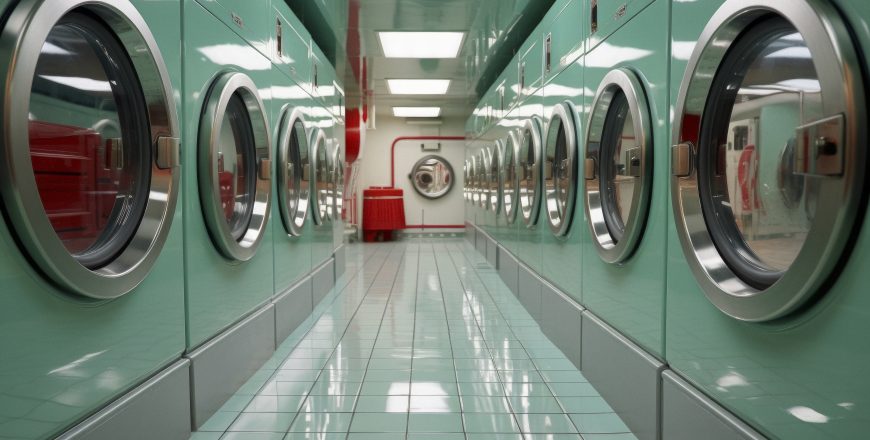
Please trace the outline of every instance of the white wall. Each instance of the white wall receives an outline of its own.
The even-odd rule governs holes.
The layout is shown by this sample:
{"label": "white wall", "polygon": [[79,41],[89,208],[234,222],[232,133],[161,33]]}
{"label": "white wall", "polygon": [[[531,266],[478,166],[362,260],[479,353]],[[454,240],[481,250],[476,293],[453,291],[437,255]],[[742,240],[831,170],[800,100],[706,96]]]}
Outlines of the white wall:
{"label": "white wall", "polygon": [[[414,225],[427,224],[452,225],[462,225],[464,221],[464,206],[462,194],[465,141],[401,141],[396,145],[395,160],[395,186],[404,190],[406,224]],[[437,126],[415,125],[406,124],[405,119],[378,114],[376,129],[368,129],[365,138],[364,154],[361,165],[359,200],[360,217],[362,208],[362,190],[371,186],[390,186],[390,148],[395,138],[402,136],[464,136],[464,119],[445,119],[442,125]],[[421,158],[430,154],[436,154],[446,159],[454,169],[454,184],[449,194],[437,200],[426,199],[415,192],[408,177],[413,165]],[[441,151],[421,151],[421,143],[432,146],[441,142]]]}

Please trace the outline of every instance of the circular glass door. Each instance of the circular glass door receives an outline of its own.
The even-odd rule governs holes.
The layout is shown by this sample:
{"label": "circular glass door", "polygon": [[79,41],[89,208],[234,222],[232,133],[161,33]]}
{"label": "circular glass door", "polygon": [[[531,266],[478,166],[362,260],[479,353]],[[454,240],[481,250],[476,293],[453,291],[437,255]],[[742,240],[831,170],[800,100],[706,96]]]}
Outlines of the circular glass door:
{"label": "circular glass door", "polygon": [[317,129],[311,138],[310,145],[312,149],[311,154],[311,168],[313,171],[311,193],[311,200],[314,205],[312,211],[315,224],[320,225],[330,221],[330,216],[331,188],[333,179],[330,161],[329,146],[325,134],[321,129]]}
{"label": "circular glass door", "polygon": [[263,105],[254,83],[247,75],[240,73],[225,73],[218,77],[210,88],[201,120],[199,138],[199,188],[205,221],[215,245],[226,258],[246,262],[255,254],[264,233],[270,209],[270,182],[271,162],[268,128]]}
{"label": "circular glass door", "polygon": [[422,196],[429,199],[437,199],[443,197],[448,194],[453,185],[453,170],[451,165],[442,157],[435,155],[428,155],[417,161],[413,167],[409,177],[416,192]]}
{"label": "circular glass door", "polygon": [[331,162],[333,166],[333,213],[332,219],[341,221],[343,213],[344,175],[345,177],[345,165],[340,144],[336,138],[334,144],[335,146]]}
{"label": "circular glass door", "polygon": [[281,121],[281,125],[278,152],[278,198],[282,220],[287,234],[294,236],[301,236],[309,209],[309,188],[307,180],[309,147],[304,118],[299,110],[285,109]]}
{"label": "circular glass door", "polygon": [[478,180],[479,156],[474,154],[470,159],[470,201],[472,205],[476,207],[479,196]]}
{"label": "circular glass door", "polygon": [[653,147],[648,103],[641,83],[632,71],[625,69],[618,69],[607,73],[599,87],[590,114],[587,130],[584,165],[585,177],[585,206],[587,219],[595,246],[601,258],[610,263],[621,263],[629,258],[640,242],[647,215],[652,185],[652,155]]}
{"label": "circular glass door", "polygon": [[8,56],[0,68],[7,84],[3,93],[0,189],[7,217],[20,245],[43,274],[66,291],[97,299],[116,298],[134,289],[147,275],[163,246],[174,215],[179,183],[179,129],[169,76],[154,39],[137,10],[127,1],[85,1],[66,0],[47,3],[25,2],[13,9],[0,38],[1,51]]}
{"label": "circular glass door", "polygon": [[478,202],[478,206],[485,210],[489,210],[489,201],[490,193],[489,182],[490,180],[489,175],[491,159],[491,152],[489,148],[484,148],[479,154],[478,178],[477,180],[479,193]]}
{"label": "circular glass door", "polygon": [[518,158],[519,162],[518,172],[519,190],[519,205],[523,220],[528,227],[532,227],[537,224],[542,196],[541,183],[542,175],[542,145],[540,125],[537,119],[529,119],[524,125],[520,142]]}
{"label": "circular glass door", "polygon": [[463,196],[466,202],[468,202],[470,198],[470,162],[467,158],[464,163],[463,172]]}
{"label": "circular glass door", "polygon": [[568,235],[573,217],[577,186],[577,139],[575,117],[576,113],[570,103],[564,102],[555,107],[551,116],[546,138],[544,153],[544,184],[547,215],[551,231],[555,236],[560,237]]}
{"label": "circular glass door", "polygon": [[503,154],[503,142],[499,140],[492,146],[491,153],[491,157],[489,165],[488,180],[489,195],[488,200],[488,209],[492,210],[496,216],[501,215],[501,182]]}
{"label": "circular glass door", "polygon": [[709,299],[726,314],[745,321],[764,321],[783,317],[801,306],[821,289],[845,255],[863,207],[862,184],[866,170],[866,115],[862,76],[855,66],[860,64],[843,20],[828,3],[776,0],[748,8],[730,2],[722,6],[705,29],[688,65],[679,97],[674,130],[672,191],[677,228],[688,262]]}
{"label": "circular glass door", "polygon": [[505,144],[503,160],[504,161],[501,181],[502,203],[503,211],[508,224],[512,224],[516,221],[519,190],[519,183],[517,169],[517,158],[519,154],[519,145],[516,132],[511,131],[506,139]]}

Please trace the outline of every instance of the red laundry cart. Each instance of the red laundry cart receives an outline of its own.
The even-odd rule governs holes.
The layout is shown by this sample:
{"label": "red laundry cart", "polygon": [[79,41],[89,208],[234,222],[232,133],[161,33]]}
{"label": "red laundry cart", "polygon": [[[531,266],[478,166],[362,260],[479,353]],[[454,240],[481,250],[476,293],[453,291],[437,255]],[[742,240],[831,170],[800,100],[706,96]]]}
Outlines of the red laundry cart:
{"label": "red laundry cart", "polygon": [[371,187],[364,190],[363,195],[363,213],[362,218],[363,240],[369,242],[380,240],[387,241],[392,240],[392,231],[404,229],[406,225],[404,211],[403,190],[389,187]]}

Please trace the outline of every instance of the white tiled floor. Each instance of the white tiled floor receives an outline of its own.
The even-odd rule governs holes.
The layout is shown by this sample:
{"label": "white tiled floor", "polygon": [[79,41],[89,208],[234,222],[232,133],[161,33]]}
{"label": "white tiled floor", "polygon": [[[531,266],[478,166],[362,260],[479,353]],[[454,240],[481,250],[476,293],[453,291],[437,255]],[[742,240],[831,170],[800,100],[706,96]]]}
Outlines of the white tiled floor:
{"label": "white tiled floor", "polygon": [[634,440],[634,436],[568,359],[544,336],[536,323],[498,277],[497,272],[467,243],[458,239],[413,239],[398,243],[349,245],[347,272],[334,291],[319,305],[312,316],[280,346],[272,359],[191,438],[195,440],[225,439],[276,440],[311,439],[440,439],[529,439]]}

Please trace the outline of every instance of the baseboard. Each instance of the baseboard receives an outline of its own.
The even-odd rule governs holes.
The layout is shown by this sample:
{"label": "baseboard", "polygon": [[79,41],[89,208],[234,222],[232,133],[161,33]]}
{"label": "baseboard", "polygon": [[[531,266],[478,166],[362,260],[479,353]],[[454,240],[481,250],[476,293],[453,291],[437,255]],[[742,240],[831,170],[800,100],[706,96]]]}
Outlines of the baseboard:
{"label": "baseboard", "polygon": [[566,356],[579,370],[582,365],[582,315],[585,309],[558,289],[547,282],[543,282],[541,293],[541,328],[544,333]]}
{"label": "baseboard", "polygon": [[335,280],[337,280],[346,273],[346,264],[347,258],[346,253],[346,249],[345,245],[340,245],[335,251],[333,255],[334,265],[334,276]]}
{"label": "baseboard", "polygon": [[312,303],[315,308],[333,288],[335,285],[335,260],[331,257],[312,272]]}
{"label": "baseboard", "polygon": [[57,438],[61,440],[114,440],[118,439],[141,440],[163,439],[168,440],[186,440],[191,436],[190,411],[189,360],[180,359],[84,421]]}
{"label": "baseboard", "polygon": [[303,279],[283,293],[276,297],[273,301],[275,309],[275,337],[276,345],[280,345],[313,311],[312,277],[307,274]]}
{"label": "baseboard", "polygon": [[584,375],[618,414],[639,440],[658,440],[660,431],[659,423],[661,386],[660,375],[665,365],[588,311],[583,312],[581,339],[581,369]]}
{"label": "baseboard", "polygon": [[502,280],[516,297],[518,290],[518,280],[519,262],[507,249],[500,245],[498,247],[498,271]]}
{"label": "baseboard", "polygon": [[270,303],[185,356],[190,359],[191,423],[194,430],[199,427],[221,407],[272,355],[275,349],[275,305]]}
{"label": "baseboard", "polygon": [[693,440],[702,438],[706,440],[763,440],[766,438],[755,431],[735,416],[715,403],[680,377],[674,371],[666,370],[662,374],[662,439],[669,440]]}
{"label": "baseboard", "polygon": [[491,236],[487,236],[488,239],[486,243],[486,257],[487,261],[492,267],[496,269],[499,267],[498,255],[498,244],[496,240]]}
{"label": "baseboard", "polygon": [[529,268],[521,263],[518,267],[518,282],[517,297],[532,317],[540,324],[542,324],[541,303],[543,284],[543,280]]}

